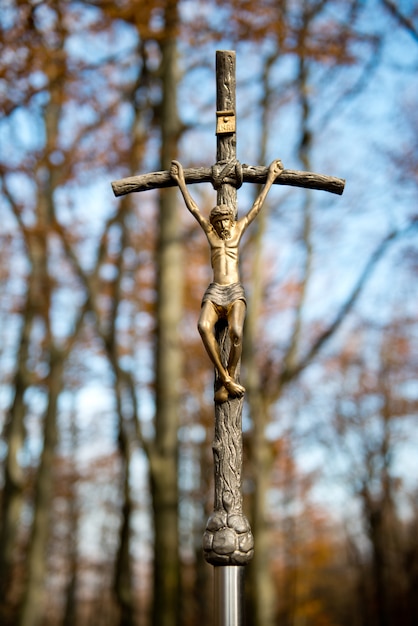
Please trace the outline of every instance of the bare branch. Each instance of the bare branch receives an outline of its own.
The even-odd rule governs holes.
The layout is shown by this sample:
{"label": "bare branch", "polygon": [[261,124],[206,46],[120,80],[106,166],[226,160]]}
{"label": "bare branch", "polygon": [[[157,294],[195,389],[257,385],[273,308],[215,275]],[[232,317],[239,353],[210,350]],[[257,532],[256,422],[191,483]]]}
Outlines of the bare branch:
{"label": "bare branch", "polygon": [[410,19],[402,13],[396,3],[391,0],[382,0],[383,5],[398,22],[400,26],[406,30],[413,38],[418,43],[418,29]]}
{"label": "bare branch", "polygon": [[393,242],[406,235],[412,230],[418,227],[418,218],[414,218],[404,229],[390,232],[380,243],[370,257],[356,283],[353,290],[328,328],[324,330],[311,347],[307,354],[292,368],[288,368],[283,370],[279,378],[279,389],[284,384],[289,382],[307,367],[325,344],[335,333],[354,306],[363,290],[364,287],[379,261]]}

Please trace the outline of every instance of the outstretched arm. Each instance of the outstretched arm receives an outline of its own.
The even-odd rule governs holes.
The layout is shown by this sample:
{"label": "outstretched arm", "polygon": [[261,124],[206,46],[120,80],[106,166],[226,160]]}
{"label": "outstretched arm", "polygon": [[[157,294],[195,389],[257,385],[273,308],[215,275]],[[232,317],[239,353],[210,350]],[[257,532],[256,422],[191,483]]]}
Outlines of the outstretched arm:
{"label": "outstretched arm", "polygon": [[170,173],[171,177],[176,181],[183,196],[186,206],[206,233],[210,228],[210,222],[201,214],[197,205],[188,191],[184,176],[183,167],[178,161],[173,160],[171,164]]}
{"label": "outstretched arm", "polygon": [[261,191],[247,215],[242,218],[242,221],[245,221],[244,229],[253,221],[258,214],[273,183],[276,179],[278,175],[280,175],[284,168],[281,160],[277,159],[272,162],[269,167],[266,181]]}

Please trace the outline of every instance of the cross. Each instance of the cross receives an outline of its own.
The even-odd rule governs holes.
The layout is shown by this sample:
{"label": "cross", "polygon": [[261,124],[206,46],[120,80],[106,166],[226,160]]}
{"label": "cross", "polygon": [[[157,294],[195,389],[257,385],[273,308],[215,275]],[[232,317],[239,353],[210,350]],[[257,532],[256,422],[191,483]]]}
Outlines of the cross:
{"label": "cross", "polygon": [[[175,160],[170,170],[125,178],[111,183],[115,196],[178,185],[187,207],[203,229],[210,245],[214,280],[204,295],[198,326],[205,347],[215,367],[215,434],[213,448],[215,471],[214,510],[207,523],[203,539],[203,547],[206,560],[216,566],[215,592],[219,582],[218,613],[241,610],[236,602],[226,599],[225,592],[227,585],[237,588],[241,567],[251,560],[254,548],[253,536],[247,519],[242,512],[241,476],[242,462],[242,411],[245,389],[239,381],[242,331],[245,314],[245,295],[238,276],[238,248],[242,233],[258,213],[271,186],[275,184],[327,191],[339,195],[343,193],[345,180],[308,172],[284,169],[281,161],[276,160],[268,167],[241,165],[236,158],[235,51],[216,51],[216,111],[217,161],[211,168],[184,168]],[[187,184],[210,182],[217,192],[217,204],[208,219],[202,215],[189,193]],[[238,220],[237,205],[237,190],[245,182],[265,184],[249,212]],[[242,618],[238,616],[232,623],[240,624]],[[225,624],[221,617],[218,624]]]}

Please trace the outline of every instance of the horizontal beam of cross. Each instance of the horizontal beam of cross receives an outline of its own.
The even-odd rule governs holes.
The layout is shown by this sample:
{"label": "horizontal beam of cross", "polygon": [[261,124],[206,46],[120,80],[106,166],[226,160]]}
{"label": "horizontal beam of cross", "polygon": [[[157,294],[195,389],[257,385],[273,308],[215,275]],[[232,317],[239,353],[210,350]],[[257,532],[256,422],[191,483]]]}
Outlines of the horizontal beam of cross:
{"label": "horizontal beam of cross", "polygon": [[[345,183],[344,179],[308,172],[284,169],[273,184],[292,186],[325,191],[339,195],[343,193]],[[167,170],[129,177],[112,182],[112,188],[115,196],[118,197],[129,193],[170,187],[178,185]],[[213,174],[211,168],[200,167],[202,168],[188,168],[184,170],[186,184],[213,182]],[[263,185],[267,177],[268,168],[263,166],[256,166],[242,165],[243,182],[249,182]],[[234,184],[235,178],[226,178],[223,182]]]}

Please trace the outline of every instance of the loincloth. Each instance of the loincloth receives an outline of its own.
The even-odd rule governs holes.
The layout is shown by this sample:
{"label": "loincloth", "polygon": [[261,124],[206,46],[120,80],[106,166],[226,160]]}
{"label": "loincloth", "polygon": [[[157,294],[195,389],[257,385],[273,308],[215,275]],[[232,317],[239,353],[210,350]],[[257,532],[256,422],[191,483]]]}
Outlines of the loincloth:
{"label": "loincloth", "polygon": [[205,292],[202,299],[202,306],[205,302],[210,301],[216,309],[218,314],[220,317],[227,316],[233,304],[239,300],[243,301],[246,305],[245,291],[241,283],[235,283],[227,285],[221,285],[217,283],[211,283]]}

